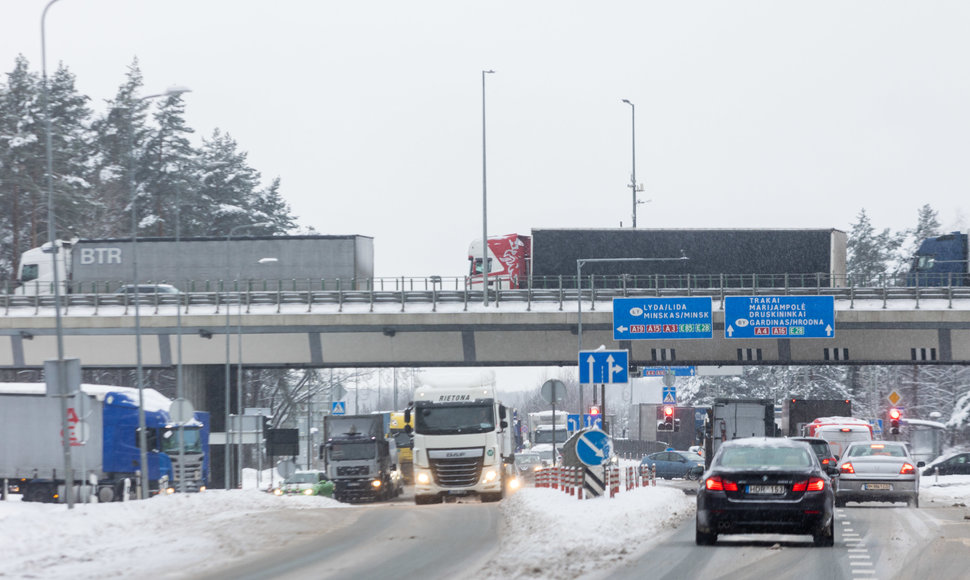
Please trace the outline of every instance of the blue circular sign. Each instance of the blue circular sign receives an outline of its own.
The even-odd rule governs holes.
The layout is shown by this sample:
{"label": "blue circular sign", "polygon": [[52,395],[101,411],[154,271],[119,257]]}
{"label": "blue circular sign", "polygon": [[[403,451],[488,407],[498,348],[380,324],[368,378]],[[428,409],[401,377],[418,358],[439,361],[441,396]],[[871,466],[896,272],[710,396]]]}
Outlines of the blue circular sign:
{"label": "blue circular sign", "polygon": [[591,429],[580,434],[577,439],[576,446],[576,453],[579,460],[584,464],[591,467],[601,466],[609,462],[612,454],[612,441],[608,434],[601,430],[597,429]]}

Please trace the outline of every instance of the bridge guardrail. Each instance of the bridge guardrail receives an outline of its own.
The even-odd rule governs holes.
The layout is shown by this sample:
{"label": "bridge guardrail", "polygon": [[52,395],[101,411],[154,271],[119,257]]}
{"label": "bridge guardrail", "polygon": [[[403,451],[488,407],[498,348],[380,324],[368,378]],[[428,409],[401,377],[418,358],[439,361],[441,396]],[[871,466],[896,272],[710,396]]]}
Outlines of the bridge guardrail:
{"label": "bridge guardrail", "polygon": [[[463,304],[463,309],[483,301],[482,289],[440,289],[438,283],[432,289],[399,279],[395,289],[378,289],[379,284],[367,283],[368,289],[340,289],[340,285],[334,284],[331,290],[285,290],[280,283],[276,289],[198,291],[176,294],[156,293],[139,295],[139,307],[157,313],[161,307],[179,305],[186,314],[201,308],[209,308],[215,313],[223,312],[224,307],[240,306],[249,312],[252,305],[276,305],[278,311],[284,305],[303,305],[309,313],[317,306],[336,305],[340,311],[345,304],[369,304],[372,311],[375,305],[398,304],[402,312],[407,310],[407,304],[431,304],[433,312],[439,304]],[[709,296],[719,303],[718,308],[723,309],[724,297],[739,295],[831,295],[840,300],[849,301],[849,309],[854,308],[856,300],[881,301],[884,309],[893,300],[915,300],[918,308],[920,300],[946,300],[951,309],[955,299],[970,299],[970,287],[955,286],[943,287],[851,287],[833,288],[819,287],[751,288],[648,288],[616,287],[570,288],[489,289],[489,305],[498,309],[505,303],[527,304],[530,310],[533,303],[558,303],[558,310],[564,310],[566,302],[575,302],[578,295],[594,311],[597,303],[621,297],[636,297]],[[96,293],[71,293],[60,296],[61,309],[68,314],[72,308],[91,307],[97,315],[102,308],[121,306],[125,315],[134,314],[134,295]],[[57,303],[53,295],[32,296],[0,294],[0,307],[5,316],[31,309],[38,315],[45,309],[53,309]]]}

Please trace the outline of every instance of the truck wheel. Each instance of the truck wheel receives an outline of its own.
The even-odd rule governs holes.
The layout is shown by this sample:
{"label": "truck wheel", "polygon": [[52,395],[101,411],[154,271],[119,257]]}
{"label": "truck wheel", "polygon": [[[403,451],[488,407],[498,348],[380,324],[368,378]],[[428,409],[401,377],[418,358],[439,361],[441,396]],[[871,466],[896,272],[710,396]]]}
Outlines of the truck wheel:
{"label": "truck wheel", "polygon": [[415,495],[415,505],[425,505],[429,504],[434,503],[438,500],[438,496],[434,495]]}
{"label": "truck wheel", "polygon": [[483,503],[496,502],[502,499],[502,493],[482,493],[481,496],[481,500]]}

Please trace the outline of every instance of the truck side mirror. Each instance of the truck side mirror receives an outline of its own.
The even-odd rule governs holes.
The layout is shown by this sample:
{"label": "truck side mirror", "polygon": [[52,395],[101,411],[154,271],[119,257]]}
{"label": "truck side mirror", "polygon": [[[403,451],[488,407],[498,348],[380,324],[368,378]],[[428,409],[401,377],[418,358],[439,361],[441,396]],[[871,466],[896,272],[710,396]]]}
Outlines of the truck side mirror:
{"label": "truck side mirror", "polygon": [[411,426],[411,408],[410,406],[404,410],[404,431],[409,435],[413,434],[413,429]]}
{"label": "truck side mirror", "polygon": [[503,419],[500,423],[500,427],[503,429],[509,428],[508,427],[508,422],[504,420]]}

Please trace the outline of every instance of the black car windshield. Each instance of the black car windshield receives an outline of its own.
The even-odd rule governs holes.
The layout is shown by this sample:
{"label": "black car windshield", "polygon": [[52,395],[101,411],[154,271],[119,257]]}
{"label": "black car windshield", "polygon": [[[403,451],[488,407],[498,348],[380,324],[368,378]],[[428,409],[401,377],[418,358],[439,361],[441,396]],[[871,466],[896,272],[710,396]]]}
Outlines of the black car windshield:
{"label": "black car windshield", "polygon": [[369,441],[355,443],[332,443],[330,450],[330,459],[335,460],[366,460],[373,459],[376,454],[376,443]]}
{"label": "black car windshield", "polygon": [[422,434],[450,434],[483,433],[495,430],[494,410],[492,404],[474,404],[470,405],[417,405],[415,419],[415,432]]}
{"label": "black car windshield", "polygon": [[809,468],[813,466],[812,457],[808,449],[803,449],[795,447],[778,447],[756,446],[748,447],[738,446],[736,447],[726,447],[721,450],[721,454],[718,460],[718,465],[722,467],[735,468]]}

